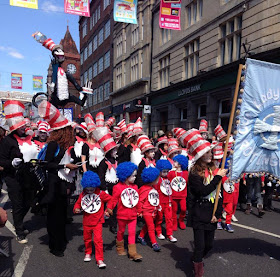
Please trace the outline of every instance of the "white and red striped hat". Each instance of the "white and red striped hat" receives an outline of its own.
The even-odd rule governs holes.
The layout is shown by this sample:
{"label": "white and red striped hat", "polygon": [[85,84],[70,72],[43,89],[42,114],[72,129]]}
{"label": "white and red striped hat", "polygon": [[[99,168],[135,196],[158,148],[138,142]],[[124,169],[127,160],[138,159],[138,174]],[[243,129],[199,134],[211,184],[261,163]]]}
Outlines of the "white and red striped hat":
{"label": "white and red striped hat", "polygon": [[100,113],[97,113],[95,120],[96,124],[96,127],[104,127],[105,125],[104,115],[103,112],[98,112]]}
{"label": "white and red striped hat", "polygon": [[93,136],[102,148],[105,154],[109,152],[111,150],[118,146],[115,142],[109,131],[107,127],[101,127],[94,129],[92,132]]}
{"label": "white and red striped hat", "polygon": [[25,108],[24,104],[16,100],[9,100],[5,102],[4,107],[5,119],[6,117],[7,124],[9,127],[10,132],[11,132],[20,128],[26,125],[26,123],[25,119],[23,115]]}
{"label": "white and red striped hat", "polygon": [[175,152],[180,152],[183,150],[179,147],[179,143],[177,139],[178,138],[169,138],[168,141],[168,153],[167,155],[168,157]]}
{"label": "white and red striped hat", "polygon": [[157,147],[162,144],[168,144],[168,138],[165,136],[161,137],[157,140],[157,146],[156,144]]}
{"label": "white and red striped hat", "polygon": [[141,135],[143,134],[143,130],[142,121],[140,117],[139,117],[135,123],[134,124],[134,134],[137,135]]}
{"label": "white and red striped hat", "polygon": [[154,149],[154,150],[156,149],[155,146],[152,145],[150,140],[149,140],[148,136],[144,135],[142,135],[138,137],[137,141],[137,145],[140,149],[141,150],[141,154],[144,154],[146,151]]}
{"label": "white and red striped hat", "polygon": [[122,134],[121,129],[120,127],[116,126],[115,125],[113,131],[115,140],[119,140],[120,139]]}
{"label": "white and red striped hat", "polygon": [[203,139],[200,133],[197,129],[192,129],[187,132],[189,134],[185,137],[185,141],[187,141],[187,147],[189,155],[193,156],[193,164],[201,157],[210,150],[212,149],[211,146],[211,144],[207,141]]}
{"label": "white and red striped hat", "polygon": [[79,125],[75,127],[78,128],[82,130],[87,134],[88,134],[88,131],[86,122],[83,122]]}
{"label": "white and red striped hat", "polygon": [[206,120],[202,119],[200,122],[200,124],[199,129],[200,133],[208,133],[208,122]]}
{"label": "white and red striped hat", "polygon": [[128,139],[134,136],[135,135],[134,132],[134,123],[129,123],[127,126],[128,138],[127,136]]}
{"label": "white and red striped hat", "polygon": [[126,124],[125,119],[122,120],[116,125],[121,128],[121,130],[122,134],[127,133],[127,128]]}
{"label": "white and red striped hat", "polygon": [[226,139],[227,135],[220,124],[219,125],[218,124],[214,130],[215,135],[219,141],[224,141]]}
{"label": "white and red striped hat", "polygon": [[35,122],[31,122],[31,129],[33,130],[38,129],[38,127],[36,123]]}
{"label": "white and red striped hat", "polygon": [[182,128],[174,128],[172,131],[173,133],[177,138],[177,139],[181,140],[180,139],[186,132],[187,131]]}
{"label": "white and red striped hat", "polygon": [[53,51],[55,44],[51,38],[49,38],[45,40],[42,45],[46,48],[50,50],[51,51]]}
{"label": "white and red striped hat", "polygon": [[85,123],[86,121],[87,127],[88,133],[89,133],[93,132],[96,128],[96,125],[92,116],[91,117],[91,113],[90,115],[89,113],[84,116]]}
{"label": "white and red striped hat", "polygon": [[112,127],[116,120],[115,121],[115,117],[110,117],[105,123],[105,125],[109,127],[110,129]]}
{"label": "white and red striped hat", "polygon": [[227,150],[228,152],[232,151],[232,148],[234,144],[234,138],[233,140],[232,136],[230,136],[228,144],[228,149]]}
{"label": "white and red striped hat", "polygon": [[48,131],[49,127],[49,124],[47,122],[43,121],[41,121],[38,126],[38,131],[48,133],[49,129]]}
{"label": "white and red striped hat", "polygon": [[38,112],[39,116],[43,118],[44,120],[48,122],[52,130],[56,130],[67,127],[72,125],[72,122],[68,121],[69,120],[62,115],[61,115],[58,109],[50,103],[47,101],[45,100],[41,102],[38,107]]}
{"label": "white and red striped hat", "polygon": [[212,146],[214,146],[213,151],[213,159],[218,160],[222,159],[223,157],[224,152],[223,149],[223,143],[219,142],[218,142],[214,144],[212,142]]}

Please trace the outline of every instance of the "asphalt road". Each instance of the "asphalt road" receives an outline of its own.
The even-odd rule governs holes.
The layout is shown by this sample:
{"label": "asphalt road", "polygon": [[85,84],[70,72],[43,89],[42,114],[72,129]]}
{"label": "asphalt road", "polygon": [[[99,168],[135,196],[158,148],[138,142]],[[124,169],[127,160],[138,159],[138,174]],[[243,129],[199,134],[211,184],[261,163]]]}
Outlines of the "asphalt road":
{"label": "asphalt road", "polygon": [[[97,268],[94,259],[88,263],[83,262],[84,254],[84,248],[82,232],[82,215],[75,215],[73,223],[66,226],[69,243],[64,257],[58,258],[49,253],[47,232],[45,226],[45,218],[41,216],[35,216],[30,213],[26,217],[26,226],[31,232],[28,236],[29,243],[23,246],[17,242],[12,231],[12,226],[8,223],[7,227],[0,229],[0,248],[10,254],[8,258],[0,254],[0,276],[50,277],[57,276],[61,277],[78,276],[105,276],[116,277],[120,276],[147,277],[168,277],[193,276],[190,259],[193,251],[193,236],[192,229],[179,230],[173,234],[179,241],[174,244],[167,241],[158,241],[162,249],[159,253],[153,252],[150,246],[144,246],[137,244],[137,250],[143,257],[143,261],[139,263],[132,262],[125,256],[117,256],[115,248],[115,237],[105,225],[103,229],[104,255],[107,268],[103,270]],[[205,277],[227,276],[252,277],[280,277],[280,202],[273,200],[273,204],[277,211],[266,213],[262,219],[257,217],[256,212],[248,216],[240,211],[236,211],[236,216],[239,220],[238,224],[251,227],[258,230],[251,230],[240,227],[234,226],[235,232],[232,234],[225,231],[216,231],[214,248],[211,254],[204,260],[205,268]],[[12,224],[12,217],[10,203],[6,202],[5,208],[8,212],[9,220]],[[0,199],[3,205],[7,198],[5,193]],[[262,234],[259,230],[267,232]]]}

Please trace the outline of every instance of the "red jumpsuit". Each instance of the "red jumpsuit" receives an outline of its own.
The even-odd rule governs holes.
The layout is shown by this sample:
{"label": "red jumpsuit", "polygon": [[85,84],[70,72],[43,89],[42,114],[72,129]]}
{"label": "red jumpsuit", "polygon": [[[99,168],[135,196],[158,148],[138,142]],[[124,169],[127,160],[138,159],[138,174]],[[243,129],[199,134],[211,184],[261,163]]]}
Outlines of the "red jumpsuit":
{"label": "red jumpsuit", "polygon": [[[100,196],[101,202],[101,206],[97,213],[88,213],[84,211],[83,216],[83,234],[85,246],[85,254],[92,254],[92,233],[94,236],[93,240],[95,248],[95,257],[96,261],[104,260],[103,249],[102,228],[102,224],[105,222],[104,217],[104,202],[107,202],[111,200],[111,196],[98,188],[97,187],[95,194]],[[81,209],[81,203],[82,197],[86,195],[84,192],[82,192],[74,206],[74,213],[76,209]]]}

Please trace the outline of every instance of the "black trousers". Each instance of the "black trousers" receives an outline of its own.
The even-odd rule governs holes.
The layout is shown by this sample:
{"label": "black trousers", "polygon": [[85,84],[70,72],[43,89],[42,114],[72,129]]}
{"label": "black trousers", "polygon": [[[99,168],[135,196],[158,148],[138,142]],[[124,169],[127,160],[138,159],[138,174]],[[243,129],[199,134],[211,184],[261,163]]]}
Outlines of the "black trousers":
{"label": "black trousers", "polygon": [[85,93],[83,100],[81,100],[77,97],[74,95],[69,95],[69,98],[61,101],[55,94],[56,93],[53,93],[51,99],[50,103],[54,105],[56,107],[60,106],[64,107],[66,104],[71,103],[75,103],[81,106],[83,106],[87,98],[87,96]]}
{"label": "black trousers", "polygon": [[10,199],[12,204],[13,216],[13,220],[15,229],[18,236],[24,236],[24,231],[23,220],[25,216],[29,210],[30,207],[31,195],[35,192],[33,191],[25,188],[23,184],[18,181],[16,177],[7,176],[6,175],[5,180],[8,190],[8,195]]}
{"label": "black trousers", "polygon": [[213,247],[214,238],[215,230],[209,230],[197,229],[193,229],[194,237],[194,244],[195,248],[194,250],[193,261],[197,263],[202,262],[203,257],[207,255],[207,254]]}
{"label": "black trousers", "polygon": [[267,208],[272,208],[272,198],[273,194],[276,184],[273,183],[271,187],[266,185],[265,188],[265,192],[263,200],[264,207]]}

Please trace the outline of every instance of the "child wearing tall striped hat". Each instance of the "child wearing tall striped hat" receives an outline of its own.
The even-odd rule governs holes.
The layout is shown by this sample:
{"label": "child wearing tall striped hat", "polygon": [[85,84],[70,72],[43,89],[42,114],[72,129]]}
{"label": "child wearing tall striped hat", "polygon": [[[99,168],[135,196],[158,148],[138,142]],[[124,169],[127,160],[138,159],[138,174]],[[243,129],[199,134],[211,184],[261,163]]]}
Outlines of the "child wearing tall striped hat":
{"label": "child wearing tall striped hat", "polygon": [[155,154],[155,160],[158,161],[160,159],[167,159],[168,151],[168,140],[166,136],[161,136],[157,141],[157,145],[156,143],[157,150]]}
{"label": "child wearing tall striped hat", "polygon": [[41,121],[38,125],[38,136],[33,138],[34,143],[36,144],[38,149],[38,153],[39,153],[46,143],[47,139],[49,135],[49,124],[45,121]]}

